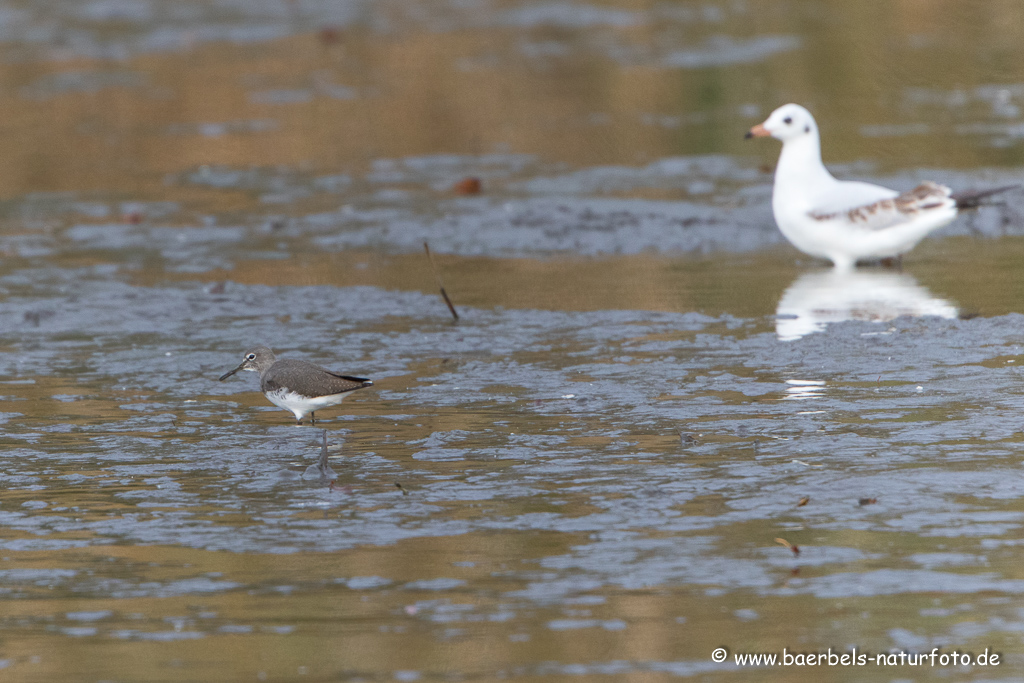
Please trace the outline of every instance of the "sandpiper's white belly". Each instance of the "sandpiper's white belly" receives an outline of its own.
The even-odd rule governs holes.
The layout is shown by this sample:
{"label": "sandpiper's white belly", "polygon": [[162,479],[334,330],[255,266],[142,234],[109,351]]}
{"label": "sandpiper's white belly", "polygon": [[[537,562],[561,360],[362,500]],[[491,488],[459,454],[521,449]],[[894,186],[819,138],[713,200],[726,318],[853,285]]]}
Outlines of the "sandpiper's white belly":
{"label": "sandpiper's white belly", "polygon": [[308,397],[287,389],[280,389],[265,394],[268,400],[280,407],[293,412],[297,420],[302,420],[305,415],[320,409],[340,404],[350,392],[316,397]]}

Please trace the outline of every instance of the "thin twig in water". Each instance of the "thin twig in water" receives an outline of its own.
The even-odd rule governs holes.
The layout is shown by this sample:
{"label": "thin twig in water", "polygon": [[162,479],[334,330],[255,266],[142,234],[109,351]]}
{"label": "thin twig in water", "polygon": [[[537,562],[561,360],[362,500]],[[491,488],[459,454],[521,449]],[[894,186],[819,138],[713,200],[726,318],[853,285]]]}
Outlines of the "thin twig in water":
{"label": "thin twig in water", "polygon": [[429,260],[437,283],[444,301],[448,307],[455,321],[459,321],[459,316],[445,289],[443,283],[427,241],[424,241],[424,248]]}

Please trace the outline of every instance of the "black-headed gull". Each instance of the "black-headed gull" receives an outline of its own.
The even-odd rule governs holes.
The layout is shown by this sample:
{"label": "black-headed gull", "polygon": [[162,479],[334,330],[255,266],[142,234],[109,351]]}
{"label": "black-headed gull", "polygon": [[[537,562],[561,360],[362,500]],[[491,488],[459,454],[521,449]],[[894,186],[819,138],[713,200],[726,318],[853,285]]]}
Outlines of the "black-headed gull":
{"label": "black-headed gull", "polygon": [[903,194],[890,189],[865,182],[836,180],[822,164],[818,126],[809,111],[797,104],[788,104],[776,109],[763,123],[751,128],[746,137],[774,137],[783,143],[775,175],[772,202],[774,217],[781,232],[795,247],[810,255],[831,260],[837,268],[851,268],[858,261],[898,257],[912,248],[930,232],[951,222],[961,209],[977,207],[981,199],[1018,186],[1003,187],[989,190],[954,193],[948,187],[928,181]]}

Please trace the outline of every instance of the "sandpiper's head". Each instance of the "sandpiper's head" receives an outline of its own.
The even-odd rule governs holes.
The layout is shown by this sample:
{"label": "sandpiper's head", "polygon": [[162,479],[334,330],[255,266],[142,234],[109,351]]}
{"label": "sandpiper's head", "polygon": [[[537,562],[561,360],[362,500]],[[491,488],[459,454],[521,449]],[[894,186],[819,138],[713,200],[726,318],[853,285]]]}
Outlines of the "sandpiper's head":
{"label": "sandpiper's head", "polygon": [[242,361],[237,367],[221,376],[218,380],[222,381],[242,370],[253,371],[257,372],[261,374],[274,363],[276,359],[274,353],[268,347],[260,345],[248,350],[245,354]]}
{"label": "sandpiper's head", "polygon": [[817,135],[817,128],[814,118],[808,110],[798,104],[786,104],[775,110],[764,122],[753,127],[746,134],[746,138],[771,136],[784,142],[806,136]]}

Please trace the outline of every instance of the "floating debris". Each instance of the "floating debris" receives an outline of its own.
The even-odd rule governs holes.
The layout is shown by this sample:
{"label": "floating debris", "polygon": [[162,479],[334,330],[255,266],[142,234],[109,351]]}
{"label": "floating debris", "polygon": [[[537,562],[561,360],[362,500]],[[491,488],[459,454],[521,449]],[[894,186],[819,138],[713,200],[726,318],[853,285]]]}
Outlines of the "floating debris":
{"label": "floating debris", "polygon": [[476,195],[481,193],[482,189],[482,184],[480,178],[473,176],[469,176],[456,183],[451,189],[458,195]]}
{"label": "floating debris", "polygon": [[800,548],[796,545],[791,543],[787,540],[783,538],[774,538],[775,542],[788,548],[797,556],[800,552]]}

